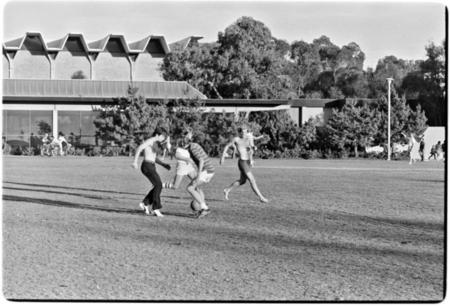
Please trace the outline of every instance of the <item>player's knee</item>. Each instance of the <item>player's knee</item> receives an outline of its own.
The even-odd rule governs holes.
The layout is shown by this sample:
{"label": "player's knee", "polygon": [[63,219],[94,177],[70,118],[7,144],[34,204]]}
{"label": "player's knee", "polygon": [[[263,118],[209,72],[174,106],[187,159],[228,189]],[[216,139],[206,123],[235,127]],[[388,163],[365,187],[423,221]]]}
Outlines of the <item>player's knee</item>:
{"label": "player's knee", "polygon": [[154,190],[157,191],[161,191],[163,187],[162,184],[163,183],[158,183],[160,184],[155,184],[154,186]]}
{"label": "player's knee", "polygon": [[249,180],[250,184],[255,185],[256,182],[254,178],[252,177],[248,177],[250,178],[246,178]]}

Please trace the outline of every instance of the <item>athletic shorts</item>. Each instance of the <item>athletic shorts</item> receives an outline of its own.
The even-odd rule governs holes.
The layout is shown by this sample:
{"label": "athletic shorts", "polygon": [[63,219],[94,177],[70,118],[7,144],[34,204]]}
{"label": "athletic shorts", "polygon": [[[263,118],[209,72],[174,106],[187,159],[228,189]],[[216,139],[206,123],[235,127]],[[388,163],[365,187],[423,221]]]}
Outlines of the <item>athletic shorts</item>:
{"label": "athletic shorts", "polygon": [[244,174],[245,174],[251,171],[251,167],[250,160],[243,160],[239,159],[238,163],[238,167],[241,173]]}
{"label": "athletic shorts", "polygon": [[191,173],[195,173],[196,171],[192,164],[182,161],[177,161],[176,174],[179,175],[183,175],[181,176],[187,175]]}
{"label": "athletic shorts", "polygon": [[202,171],[199,175],[199,182],[204,183],[209,183],[214,175],[214,172],[209,173],[205,170],[206,171]]}

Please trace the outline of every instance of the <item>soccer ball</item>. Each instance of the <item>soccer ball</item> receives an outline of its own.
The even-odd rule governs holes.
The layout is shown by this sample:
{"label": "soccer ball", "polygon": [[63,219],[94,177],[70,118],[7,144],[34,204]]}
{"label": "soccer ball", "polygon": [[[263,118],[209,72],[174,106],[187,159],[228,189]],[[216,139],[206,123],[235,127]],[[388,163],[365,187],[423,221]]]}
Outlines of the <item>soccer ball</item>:
{"label": "soccer ball", "polygon": [[190,204],[190,208],[195,212],[199,211],[201,210],[201,206],[199,202],[195,200],[192,200]]}

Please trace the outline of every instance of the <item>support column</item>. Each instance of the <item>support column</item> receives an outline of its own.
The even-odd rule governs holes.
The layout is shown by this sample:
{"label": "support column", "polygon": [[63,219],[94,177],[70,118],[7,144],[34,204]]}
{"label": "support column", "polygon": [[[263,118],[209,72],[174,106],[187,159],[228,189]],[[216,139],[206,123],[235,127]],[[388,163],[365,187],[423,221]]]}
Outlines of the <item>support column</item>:
{"label": "support column", "polygon": [[50,70],[49,73],[49,80],[54,79],[54,73],[53,69],[54,69],[53,61],[50,54],[46,53],[45,55],[49,63]]}
{"label": "support column", "polygon": [[127,59],[128,60],[130,67],[130,82],[132,83],[134,80],[134,74],[135,66],[133,61],[131,57],[128,54]]}
{"label": "support column", "polygon": [[302,126],[303,124],[303,107],[298,107],[298,126]]}
{"label": "support column", "polygon": [[54,105],[53,110],[53,121],[52,125],[53,129],[53,137],[56,138],[57,138],[58,134],[58,110],[56,109],[56,105]]}
{"label": "support column", "polygon": [[9,79],[13,79],[14,77],[14,63],[13,58],[14,60],[14,55],[10,55],[7,51],[6,56],[6,57],[8,61],[8,73]]}

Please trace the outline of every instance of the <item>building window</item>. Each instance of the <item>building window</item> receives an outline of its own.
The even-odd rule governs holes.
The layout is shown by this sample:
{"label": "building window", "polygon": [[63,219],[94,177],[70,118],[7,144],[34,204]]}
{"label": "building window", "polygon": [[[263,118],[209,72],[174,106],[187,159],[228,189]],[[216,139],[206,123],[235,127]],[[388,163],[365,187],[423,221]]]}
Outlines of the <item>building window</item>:
{"label": "building window", "polygon": [[97,115],[95,112],[89,111],[58,111],[58,124],[59,132],[63,133],[68,141],[70,143],[76,147],[80,146],[91,145],[98,145],[98,142],[95,136],[95,127],[93,122]]}
{"label": "building window", "polygon": [[81,113],[80,111],[81,119],[81,142],[86,144],[97,145],[99,144],[97,138],[95,137],[96,129],[94,124],[94,120],[95,120],[97,116],[97,112],[87,111],[82,111]]}
{"label": "building window", "polygon": [[4,143],[8,145],[8,150],[14,154],[23,154],[26,149],[31,154],[39,154],[41,145],[41,140],[44,133],[48,133],[51,134],[52,128],[52,111],[34,111],[12,110],[3,110],[3,134],[2,136]]}
{"label": "building window", "polygon": [[30,111],[31,132],[35,135],[43,135],[46,133],[50,135],[52,134],[52,122],[53,120],[52,111]]}

